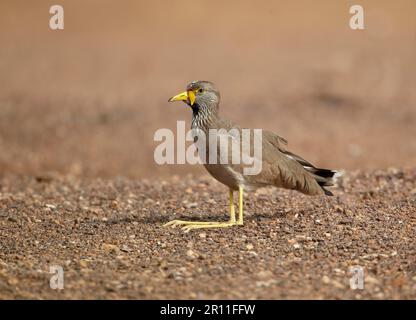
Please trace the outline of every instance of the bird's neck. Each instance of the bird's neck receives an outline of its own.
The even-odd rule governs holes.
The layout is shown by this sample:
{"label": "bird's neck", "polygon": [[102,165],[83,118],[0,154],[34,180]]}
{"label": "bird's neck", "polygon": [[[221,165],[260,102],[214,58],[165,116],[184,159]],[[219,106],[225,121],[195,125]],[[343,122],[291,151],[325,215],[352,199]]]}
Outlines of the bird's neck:
{"label": "bird's neck", "polygon": [[196,129],[200,129],[205,130],[211,127],[215,122],[218,118],[218,108],[208,107],[195,104],[192,108],[193,112],[191,128]]}

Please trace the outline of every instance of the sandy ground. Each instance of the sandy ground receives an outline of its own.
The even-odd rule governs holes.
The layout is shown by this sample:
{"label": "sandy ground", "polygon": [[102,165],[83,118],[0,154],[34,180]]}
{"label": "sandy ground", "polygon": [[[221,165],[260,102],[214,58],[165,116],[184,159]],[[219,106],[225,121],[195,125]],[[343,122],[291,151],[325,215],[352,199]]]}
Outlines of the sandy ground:
{"label": "sandy ground", "polygon": [[[416,37],[415,2],[411,0],[385,1],[360,0],[365,10],[365,30],[353,31],[348,26],[350,1],[261,1],[161,1],[59,0],[65,11],[65,31],[49,30],[49,1],[4,0],[0,2],[0,298],[376,298],[415,298],[416,138]],[[221,114],[246,127],[272,130],[289,140],[289,149],[319,166],[346,170],[346,177],[333,198],[311,198],[288,191],[268,189],[246,196],[247,219],[244,228],[184,234],[181,230],[160,228],[163,223],[175,217],[214,220],[227,220],[227,189],[207,176],[202,166],[180,165],[158,166],[154,160],[154,132],[162,127],[176,131],[176,120],[190,121],[191,111],[181,104],[170,104],[166,101],[194,79],[214,80],[222,94]],[[64,267],[66,288],[59,292],[49,288],[49,268],[53,263]],[[349,267],[357,265],[365,269],[365,289],[353,291],[349,286]]]}
{"label": "sandy ground", "polygon": [[[13,177],[1,179],[0,218],[0,298],[72,298],[196,299],[252,299],[311,298],[350,299],[359,298],[382,299],[416,299],[416,250],[414,242],[416,197],[416,170],[406,171],[392,169],[369,174],[357,172],[347,175],[335,192],[335,197],[308,197],[295,192],[270,189],[263,189],[248,195],[245,200],[246,222],[244,226],[227,229],[184,232],[179,229],[162,228],[162,224],[173,218],[200,220],[227,220],[227,189],[207,177],[138,182],[125,179],[84,181],[73,178],[45,177],[17,179]],[[64,290],[52,290],[49,285],[51,265],[62,266],[64,271]],[[355,265],[364,269],[364,290],[354,290],[350,288],[351,269]]]}

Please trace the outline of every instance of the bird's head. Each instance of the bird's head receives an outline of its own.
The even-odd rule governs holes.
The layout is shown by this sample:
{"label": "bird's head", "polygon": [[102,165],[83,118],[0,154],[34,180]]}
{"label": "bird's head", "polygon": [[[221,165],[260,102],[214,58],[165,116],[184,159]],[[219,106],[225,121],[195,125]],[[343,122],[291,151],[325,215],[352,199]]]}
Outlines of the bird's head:
{"label": "bird's head", "polygon": [[219,92],[215,87],[213,83],[208,81],[195,81],[188,84],[185,91],[176,95],[172,97],[168,100],[169,102],[178,101],[183,101],[187,104],[194,109],[197,108],[213,108],[217,109],[220,101],[220,96]]}

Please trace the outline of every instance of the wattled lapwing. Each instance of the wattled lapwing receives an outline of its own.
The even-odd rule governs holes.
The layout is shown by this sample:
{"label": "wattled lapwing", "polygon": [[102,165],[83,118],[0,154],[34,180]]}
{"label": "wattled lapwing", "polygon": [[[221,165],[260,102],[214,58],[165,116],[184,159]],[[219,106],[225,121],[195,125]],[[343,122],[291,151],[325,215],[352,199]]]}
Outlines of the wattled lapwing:
{"label": "wattled lapwing", "polygon": [[[221,154],[227,150],[221,150],[221,142],[216,154],[219,160],[215,162],[209,161],[204,165],[208,172],[218,181],[229,187],[230,207],[230,218],[228,222],[204,222],[177,220],[170,221],[164,226],[183,226],[183,230],[188,231],[192,229],[207,228],[220,228],[243,224],[243,190],[249,190],[266,186],[273,186],[295,190],[308,195],[333,195],[326,187],[333,186],[336,179],[341,173],[332,170],[317,168],[309,162],[285,149],[283,145],[287,145],[287,141],[273,132],[262,130],[261,149],[261,171],[256,174],[245,174],[244,166],[240,163],[235,164],[230,160],[227,164],[220,160]],[[195,81],[188,84],[186,91],[170,98],[168,102],[182,101],[191,107],[193,111],[191,129],[200,130],[208,136],[211,129],[221,130],[233,138],[231,132],[242,132],[241,128],[228,120],[221,118],[219,114],[220,94],[212,82],[205,81]],[[239,191],[239,212],[236,220],[233,199],[233,191]],[[207,160],[211,151],[213,151],[208,142],[205,149]],[[252,136],[246,142],[241,138],[241,144],[248,143],[252,145],[255,141]],[[252,146],[247,150],[253,150]],[[227,155],[230,159],[232,155]]]}

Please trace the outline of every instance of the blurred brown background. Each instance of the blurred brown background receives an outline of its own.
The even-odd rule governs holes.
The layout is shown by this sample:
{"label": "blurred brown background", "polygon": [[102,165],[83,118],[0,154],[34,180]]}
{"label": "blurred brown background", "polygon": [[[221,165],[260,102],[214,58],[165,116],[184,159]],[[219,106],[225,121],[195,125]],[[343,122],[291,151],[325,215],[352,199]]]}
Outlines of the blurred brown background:
{"label": "blurred brown background", "polygon": [[[222,114],[246,127],[270,129],[287,138],[291,149],[317,165],[335,168],[362,169],[395,166],[414,166],[416,162],[416,36],[415,1],[298,1],[83,1],[79,0],[39,1],[0,1],[0,173],[35,174],[54,172],[92,177],[101,176],[156,177],[187,173],[204,173],[202,166],[179,165],[157,166],[153,159],[155,130],[162,127],[176,129],[176,120],[190,120],[191,112],[184,104],[167,104],[167,99],[183,89],[189,81],[199,79],[214,81],[222,92]],[[65,31],[49,30],[49,6],[60,3],[65,9]],[[350,30],[349,25],[349,6],[360,3],[365,9],[365,30]]]}

